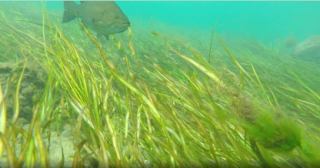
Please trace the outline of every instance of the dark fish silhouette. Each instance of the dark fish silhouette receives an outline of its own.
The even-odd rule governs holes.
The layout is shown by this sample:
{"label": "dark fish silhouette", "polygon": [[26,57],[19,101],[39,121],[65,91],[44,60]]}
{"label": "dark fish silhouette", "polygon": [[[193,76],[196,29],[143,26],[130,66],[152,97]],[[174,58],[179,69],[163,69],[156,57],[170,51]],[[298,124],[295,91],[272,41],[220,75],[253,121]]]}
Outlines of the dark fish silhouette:
{"label": "dark fish silhouette", "polygon": [[76,18],[80,18],[83,24],[88,28],[96,32],[98,37],[104,36],[108,39],[110,35],[123,32],[130,26],[130,22],[127,17],[118,6],[115,2],[111,1],[80,1],[81,4],[77,4],[72,1],[64,1],[64,11],[62,23],[66,23]]}

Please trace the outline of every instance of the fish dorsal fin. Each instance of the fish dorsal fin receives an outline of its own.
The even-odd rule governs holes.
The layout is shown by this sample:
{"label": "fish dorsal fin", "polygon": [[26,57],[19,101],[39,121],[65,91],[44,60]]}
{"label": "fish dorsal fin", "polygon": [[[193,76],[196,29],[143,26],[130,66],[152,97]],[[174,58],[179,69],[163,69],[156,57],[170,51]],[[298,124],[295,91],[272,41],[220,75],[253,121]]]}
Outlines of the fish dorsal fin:
{"label": "fish dorsal fin", "polygon": [[98,33],[97,36],[98,39],[100,39],[104,36],[108,41],[109,39],[109,34],[102,34]]}
{"label": "fish dorsal fin", "polygon": [[62,23],[65,23],[70,21],[76,18],[77,17],[76,14],[77,9],[78,5],[75,2],[71,1],[64,1],[64,11],[63,16]]}
{"label": "fish dorsal fin", "polygon": [[109,37],[111,36],[108,35],[104,35],[104,36],[107,40],[111,39]]}

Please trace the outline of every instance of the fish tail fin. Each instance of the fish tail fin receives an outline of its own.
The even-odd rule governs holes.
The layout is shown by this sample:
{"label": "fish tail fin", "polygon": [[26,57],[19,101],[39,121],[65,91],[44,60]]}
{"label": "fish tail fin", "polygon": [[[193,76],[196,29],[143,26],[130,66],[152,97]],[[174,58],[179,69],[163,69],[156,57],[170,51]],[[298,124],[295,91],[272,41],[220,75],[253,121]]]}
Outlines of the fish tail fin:
{"label": "fish tail fin", "polygon": [[64,1],[64,11],[63,16],[62,23],[65,23],[70,21],[76,18],[77,17],[76,14],[76,10],[78,6],[79,5],[72,1]]}
{"label": "fish tail fin", "polygon": [[111,36],[107,35],[104,35],[107,40],[111,39],[109,37]]}

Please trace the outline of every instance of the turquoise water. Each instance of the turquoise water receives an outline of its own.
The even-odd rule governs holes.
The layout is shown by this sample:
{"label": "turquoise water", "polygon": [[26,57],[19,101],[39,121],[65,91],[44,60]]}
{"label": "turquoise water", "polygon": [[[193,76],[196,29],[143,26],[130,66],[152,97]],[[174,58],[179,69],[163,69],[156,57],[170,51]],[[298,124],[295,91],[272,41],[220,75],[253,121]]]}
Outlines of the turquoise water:
{"label": "turquoise water", "polygon": [[[267,1],[263,2],[257,1],[197,1],[117,1],[117,3],[129,19],[133,18],[145,21],[152,20],[156,20],[166,24],[180,27],[186,29],[198,28],[209,32],[217,20],[217,32],[246,37],[257,39],[267,44],[275,42],[278,39],[282,39],[292,35],[296,37],[298,41],[302,41],[313,35],[320,34],[320,2],[314,1],[306,2],[284,1],[280,2],[276,1]],[[64,7],[61,1],[47,2],[47,8],[52,9],[56,8],[61,9]]]}

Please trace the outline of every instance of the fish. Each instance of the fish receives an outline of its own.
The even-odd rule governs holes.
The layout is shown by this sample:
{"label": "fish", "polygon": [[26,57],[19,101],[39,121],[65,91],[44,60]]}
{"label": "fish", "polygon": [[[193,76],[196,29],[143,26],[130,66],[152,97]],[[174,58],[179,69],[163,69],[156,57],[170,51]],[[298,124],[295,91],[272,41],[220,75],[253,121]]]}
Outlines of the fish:
{"label": "fish", "polygon": [[296,46],[298,44],[296,38],[294,36],[290,36],[286,38],[284,42],[284,46],[287,48],[291,48]]}
{"label": "fish", "polygon": [[80,18],[83,25],[87,28],[96,32],[99,39],[102,36],[109,40],[109,36],[117,33],[121,33],[127,30],[130,26],[130,22],[128,18],[116,3],[112,1],[80,1],[80,5],[72,1],[64,1],[64,11],[62,21],[62,23],[66,23],[71,21],[77,18]]}

